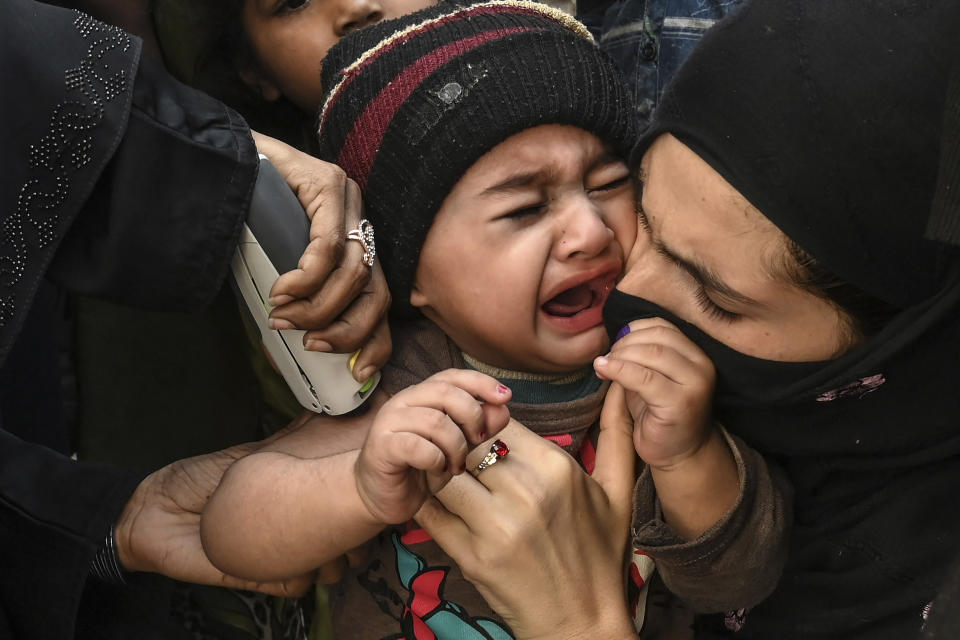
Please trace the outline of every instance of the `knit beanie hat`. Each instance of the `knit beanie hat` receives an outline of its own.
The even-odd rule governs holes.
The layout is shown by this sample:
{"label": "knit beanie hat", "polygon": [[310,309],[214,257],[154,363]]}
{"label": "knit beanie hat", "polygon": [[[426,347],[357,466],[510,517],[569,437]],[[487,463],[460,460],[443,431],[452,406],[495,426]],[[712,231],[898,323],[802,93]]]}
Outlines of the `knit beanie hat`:
{"label": "knit beanie hat", "polygon": [[634,164],[659,135],[669,132],[694,151],[784,233],[834,275],[893,307],[904,308],[926,299],[941,288],[954,258],[950,248],[924,237],[936,181],[948,73],[960,44],[960,3],[946,0],[749,0],[738,12],[717,24],[704,37],[668,87],[653,122],[632,154]]}
{"label": "knit beanie hat", "polygon": [[421,249],[437,210],[458,180],[480,157],[513,134],[544,124],[571,124],[594,134],[625,158],[636,139],[631,103],[614,62],[600,52],[586,28],[569,15],[536,2],[503,0],[467,4],[445,3],[393,20],[379,23],[350,34],[330,50],[323,64],[324,99],[319,118],[320,157],[341,166],[362,190],[366,215],[375,228],[377,253],[391,289],[394,317],[410,317],[416,314],[409,300]]}

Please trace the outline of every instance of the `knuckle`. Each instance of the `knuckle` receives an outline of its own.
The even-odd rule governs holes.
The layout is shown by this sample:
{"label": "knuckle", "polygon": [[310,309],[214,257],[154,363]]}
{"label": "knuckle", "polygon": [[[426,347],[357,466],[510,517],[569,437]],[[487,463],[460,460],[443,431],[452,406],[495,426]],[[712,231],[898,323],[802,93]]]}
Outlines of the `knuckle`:
{"label": "knuckle", "polygon": [[650,354],[653,358],[658,360],[662,358],[666,352],[666,348],[662,344],[658,343],[654,343],[647,346]]}
{"label": "knuckle", "polygon": [[323,174],[322,180],[328,184],[335,187],[342,187],[348,179],[346,172],[338,165],[318,159],[317,170]]}

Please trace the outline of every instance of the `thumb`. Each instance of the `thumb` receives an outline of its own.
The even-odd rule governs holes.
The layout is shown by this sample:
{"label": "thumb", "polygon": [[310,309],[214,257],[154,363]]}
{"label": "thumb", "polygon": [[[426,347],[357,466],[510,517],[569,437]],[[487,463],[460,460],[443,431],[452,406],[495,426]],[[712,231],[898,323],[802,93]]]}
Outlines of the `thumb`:
{"label": "thumb", "polygon": [[626,396],[623,386],[612,382],[606,396],[600,418],[600,431],[596,452],[595,466],[592,477],[603,488],[611,503],[630,513],[635,480],[635,468],[636,456],[633,444],[633,422],[629,412],[626,408]]}

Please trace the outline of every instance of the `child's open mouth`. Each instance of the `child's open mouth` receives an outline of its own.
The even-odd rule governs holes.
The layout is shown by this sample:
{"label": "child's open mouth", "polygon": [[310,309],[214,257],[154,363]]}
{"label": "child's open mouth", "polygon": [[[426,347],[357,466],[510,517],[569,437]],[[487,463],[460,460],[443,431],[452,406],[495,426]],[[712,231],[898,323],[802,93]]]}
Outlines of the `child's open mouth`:
{"label": "child's open mouth", "polygon": [[557,316],[570,317],[594,305],[599,297],[600,292],[590,286],[589,282],[566,290],[545,303],[542,308],[549,314]]}
{"label": "child's open mouth", "polygon": [[541,310],[554,322],[558,324],[568,331],[581,331],[590,328],[602,322],[602,306],[614,285],[616,274],[607,273],[602,275],[568,288],[562,291],[541,305]]}

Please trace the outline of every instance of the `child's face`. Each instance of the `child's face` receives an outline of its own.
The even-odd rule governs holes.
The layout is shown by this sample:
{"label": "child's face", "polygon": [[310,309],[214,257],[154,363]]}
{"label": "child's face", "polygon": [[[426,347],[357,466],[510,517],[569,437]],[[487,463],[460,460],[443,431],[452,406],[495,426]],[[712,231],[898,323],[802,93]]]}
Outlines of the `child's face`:
{"label": "child's face", "polygon": [[632,185],[626,163],[612,155],[599,138],[574,126],[544,125],[515,134],[480,158],[462,177],[443,202],[422,248],[411,301],[452,338],[465,352],[489,364],[515,370],[547,372],[573,371],[587,364],[608,347],[601,316],[602,306],[622,269],[623,246],[628,246],[637,230]]}
{"label": "child's face", "polygon": [[382,20],[394,18],[436,4],[436,0],[244,0],[242,20],[244,31],[254,51],[253,68],[241,70],[242,78],[270,101],[284,95],[305,112],[313,114],[319,107],[322,93],[321,80],[321,61],[332,46],[347,33]]}

